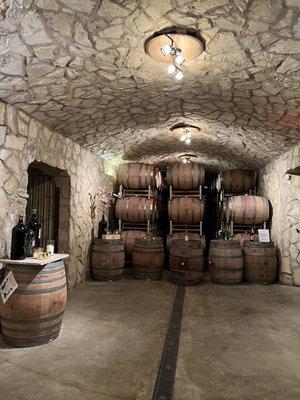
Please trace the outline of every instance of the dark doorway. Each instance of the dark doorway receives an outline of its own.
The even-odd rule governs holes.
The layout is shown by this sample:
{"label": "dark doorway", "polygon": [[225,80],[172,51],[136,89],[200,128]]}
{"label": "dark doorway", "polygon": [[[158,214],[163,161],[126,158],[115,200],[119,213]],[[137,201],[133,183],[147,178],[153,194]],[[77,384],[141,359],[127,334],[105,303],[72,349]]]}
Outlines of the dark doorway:
{"label": "dark doorway", "polygon": [[47,240],[54,240],[55,244],[55,252],[69,252],[69,232],[70,210],[70,180],[66,171],[52,167],[46,164],[38,162],[32,162],[28,168],[28,187],[27,191],[29,196],[26,211],[26,221],[30,218],[32,209],[36,209],[38,219],[41,224],[41,246],[45,248]]}

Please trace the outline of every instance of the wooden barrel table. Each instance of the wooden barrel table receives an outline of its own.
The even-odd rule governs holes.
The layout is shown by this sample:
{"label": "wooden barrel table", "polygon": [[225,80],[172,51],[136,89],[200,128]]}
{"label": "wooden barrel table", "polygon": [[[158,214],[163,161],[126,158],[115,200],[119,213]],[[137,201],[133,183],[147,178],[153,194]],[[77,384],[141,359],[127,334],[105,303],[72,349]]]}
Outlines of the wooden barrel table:
{"label": "wooden barrel table", "polygon": [[148,187],[155,188],[156,186],[156,174],[158,174],[158,171],[154,164],[136,163],[126,163],[120,165],[118,170],[117,177],[118,183],[126,189],[148,189]]}
{"label": "wooden barrel table", "polygon": [[240,169],[230,169],[222,172],[221,177],[222,187],[225,193],[233,193],[231,194],[245,193],[249,191],[254,189],[256,185],[255,173],[252,171]]}
{"label": "wooden barrel table", "polygon": [[123,239],[125,247],[125,252],[126,258],[130,260],[132,258],[132,254],[135,241],[138,238],[144,238],[148,235],[147,234],[145,231],[135,230],[130,230],[126,231],[123,231],[121,235],[122,240]]}
{"label": "wooden barrel table", "polygon": [[198,163],[193,162],[191,163],[177,163],[172,165],[167,171],[167,179],[168,183],[172,186],[173,190],[180,190],[184,191],[193,190],[198,190],[200,186],[204,185],[205,177],[205,169]]}
{"label": "wooden barrel table", "polygon": [[242,249],[239,241],[233,240],[223,240],[219,239],[217,240],[211,240],[210,244],[209,255],[209,265],[210,269],[211,279],[213,283],[222,284],[236,284],[241,282],[243,275],[243,258]]}
{"label": "wooden barrel table", "polygon": [[164,251],[163,242],[162,238],[151,238],[148,237],[144,238],[136,238],[134,246],[132,256],[133,272],[134,276],[138,279],[145,280],[157,280],[161,278],[163,270],[164,262]]}
{"label": "wooden barrel table", "polygon": [[200,223],[203,219],[204,211],[204,202],[198,198],[194,197],[181,196],[172,198],[169,202],[169,218],[176,224],[181,224],[185,225],[190,224],[196,224]]}
{"label": "wooden barrel table", "polygon": [[227,222],[233,221],[235,224],[246,225],[256,225],[268,221],[269,217],[269,204],[267,199],[260,196],[245,195],[243,196],[237,196],[229,197],[226,202],[226,209],[225,213]]}
{"label": "wooden barrel table", "polygon": [[276,282],[277,276],[278,264],[277,260],[276,249],[273,242],[268,243],[266,242],[261,242],[245,241],[243,244],[244,266],[244,270],[245,280],[250,283],[259,284],[272,284]]}
{"label": "wooden barrel table", "polygon": [[124,244],[123,240],[119,239],[108,240],[100,239],[94,239],[92,244],[91,261],[91,274],[93,279],[99,281],[108,281],[117,280],[121,278],[124,270],[125,256],[125,251]]}
{"label": "wooden barrel table", "polygon": [[203,267],[204,263],[203,256],[203,249],[200,242],[198,241],[173,240],[172,244],[170,248],[169,262],[169,266],[171,273],[171,281],[177,284],[186,285],[196,285],[200,283],[203,279]]}
{"label": "wooden barrel table", "polygon": [[18,287],[5,304],[1,303],[0,310],[2,330],[4,341],[9,345],[15,347],[31,347],[45,344],[52,341],[58,337],[60,330],[66,305],[67,297],[67,287],[64,263],[62,259],[43,265],[33,265],[7,264],[5,269],[12,272],[17,283]]}
{"label": "wooden barrel table", "polygon": [[116,209],[116,215],[117,219],[120,219],[125,222],[136,223],[144,223],[148,221],[155,222],[157,215],[157,204],[155,199],[149,199],[145,197],[140,197],[136,196],[132,197],[128,197],[117,198]]}

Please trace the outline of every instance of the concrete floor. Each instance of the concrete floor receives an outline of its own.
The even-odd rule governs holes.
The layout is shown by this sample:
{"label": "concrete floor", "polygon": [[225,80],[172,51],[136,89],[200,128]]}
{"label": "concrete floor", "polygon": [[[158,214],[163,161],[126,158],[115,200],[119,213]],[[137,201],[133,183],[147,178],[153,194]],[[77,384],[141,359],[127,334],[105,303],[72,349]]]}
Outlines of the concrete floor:
{"label": "concrete floor", "polygon": [[[60,337],[56,341],[40,347],[25,349],[12,349],[0,341],[0,400],[150,400],[155,382],[176,287],[166,281],[154,282],[142,282],[131,279],[124,279],[113,283],[103,283],[89,282],[70,292],[67,311]],[[225,287],[207,283],[200,286],[187,288],[177,368],[174,400],[295,400],[300,398],[300,291],[297,287],[244,285]]]}

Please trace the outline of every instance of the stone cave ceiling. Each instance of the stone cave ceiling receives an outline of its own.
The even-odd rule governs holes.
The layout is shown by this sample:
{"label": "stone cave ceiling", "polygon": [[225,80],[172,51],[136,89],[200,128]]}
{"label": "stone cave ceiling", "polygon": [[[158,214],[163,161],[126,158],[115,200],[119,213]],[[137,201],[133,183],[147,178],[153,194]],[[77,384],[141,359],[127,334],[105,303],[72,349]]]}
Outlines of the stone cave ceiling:
{"label": "stone cave ceiling", "polygon": [[[258,168],[300,141],[299,124],[299,59],[300,45],[299,0],[141,0],[137,1],[83,0],[1,0],[0,5],[0,98],[24,111],[58,132],[106,158],[118,156],[128,160],[166,162],[178,159],[179,155],[188,152],[195,154],[198,160],[211,167],[223,168],[236,166]],[[183,26],[199,30],[205,42],[205,51],[195,60],[184,65],[185,78],[179,82],[165,72],[165,65],[149,57],[144,51],[144,41],[154,32],[170,26]],[[184,145],[169,131],[172,125],[183,122],[192,124],[201,128],[190,146]]]}

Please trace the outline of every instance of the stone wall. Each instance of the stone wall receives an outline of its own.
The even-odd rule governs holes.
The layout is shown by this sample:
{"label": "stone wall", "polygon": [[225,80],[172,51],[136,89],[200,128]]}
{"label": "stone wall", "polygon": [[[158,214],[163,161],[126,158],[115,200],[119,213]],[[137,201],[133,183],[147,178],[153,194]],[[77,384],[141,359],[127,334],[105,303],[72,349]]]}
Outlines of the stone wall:
{"label": "stone wall", "polygon": [[259,193],[267,197],[271,203],[272,209],[271,236],[278,248],[280,261],[280,282],[284,284],[295,285],[300,285],[300,176],[292,175],[287,175],[285,172],[290,169],[300,166],[300,145],[298,145],[269,164],[260,172],[260,178]]}
{"label": "stone wall", "polygon": [[55,132],[51,131],[46,127],[24,113],[7,104],[0,102],[0,257],[7,257],[10,252],[11,229],[16,224],[18,213],[25,213],[27,201],[28,165],[34,161],[42,162],[51,166],[65,171],[70,176],[70,206],[69,239],[70,260],[67,267],[68,284],[72,287],[84,279],[88,272],[88,254],[92,231],[98,221],[98,214],[92,224],[89,193],[95,194],[102,185],[109,188],[110,184],[108,176],[104,174],[101,158],[83,148],[79,145]]}

